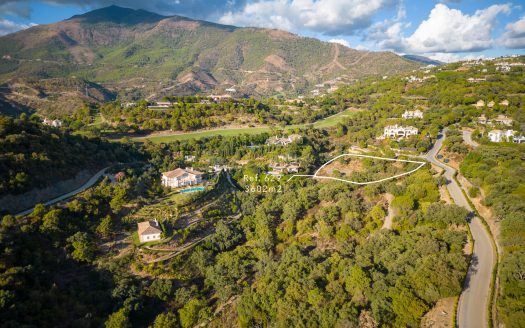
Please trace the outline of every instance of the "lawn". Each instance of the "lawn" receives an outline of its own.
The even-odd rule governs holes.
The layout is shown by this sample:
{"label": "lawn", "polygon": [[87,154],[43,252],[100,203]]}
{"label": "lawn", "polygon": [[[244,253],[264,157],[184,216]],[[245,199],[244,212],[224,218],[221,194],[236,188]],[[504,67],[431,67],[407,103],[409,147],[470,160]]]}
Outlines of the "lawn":
{"label": "lawn", "polygon": [[[226,129],[222,128],[203,131],[192,132],[161,136],[143,137],[133,139],[139,141],[149,140],[155,143],[166,143],[177,140],[187,140],[195,138],[196,139],[220,135],[227,137],[245,134],[258,134],[267,132],[271,132],[269,127],[258,127],[256,128],[232,128]],[[305,124],[291,125],[284,128],[285,130],[289,130],[297,128],[304,128],[309,125],[313,125],[313,127],[321,129],[324,128],[328,128],[334,126],[345,118],[354,114],[359,110],[353,109],[349,109],[318,121],[312,124]]]}

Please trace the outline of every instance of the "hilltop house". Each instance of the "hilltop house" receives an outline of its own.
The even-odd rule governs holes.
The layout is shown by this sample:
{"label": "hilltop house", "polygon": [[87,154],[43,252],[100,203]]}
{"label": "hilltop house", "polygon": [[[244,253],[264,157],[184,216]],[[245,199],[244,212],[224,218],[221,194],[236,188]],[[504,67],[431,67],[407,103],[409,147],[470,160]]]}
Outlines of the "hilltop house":
{"label": "hilltop house", "polygon": [[413,135],[417,135],[418,133],[418,129],[414,127],[410,126],[400,126],[396,125],[387,126],[384,128],[384,132],[383,137],[386,138],[400,138],[407,137]]}
{"label": "hilltop house", "polygon": [[297,141],[301,139],[302,137],[301,135],[297,134],[292,134],[287,137],[279,137],[275,136],[268,139],[267,138],[266,144],[269,145],[281,145],[285,146]]}
{"label": "hilltop house", "polygon": [[419,110],[414,110],[416,111],[406,111],[402,114],[402,118],[406,119],[419,118],[423,118],[423,112]]}
{"label": "hilltop house", "polygon": [[161,238],[162,231],[160,228],[159,224],[156,219],[153,221],[148,221],[140,222],[137,224],[138,228],[138,233],[139,239],[141,243],[153,241],[162,239]]}
{"label": "hilltop house", "polygon": [[490,123],[490,121],[488,120],[484,114],[483,114],[479,117],[478,118],[478,123],[482,125],[484,125],[488,123]]}
{"label": "hilltop house", "polygon": [[491,142],[496,142],[496,143],[509,141],[509,138],[513,137],[515,133],[515,131],[511,130],[504,130],[506,131],[498,130],[493,130],[488,133],[488,137]]}
{"label": "hilltop house", "polygon": [[177,169],[167,172],[162,173],[162,185],[168,187],[175,188],[184,186],[189,185],[196,185],[204,182],[203,177],[203,173],[195,170],[192,168],[181,169],[183,168],[177,168]]}
{"label": "hilltop house", "polygon": [[268,172],[268,174],[273,175],[279,175],[287,173],[298,173],[300,166],[296,163],[291,163],[289,164],[270,164],[269,166],[271,170],[271,171]]}

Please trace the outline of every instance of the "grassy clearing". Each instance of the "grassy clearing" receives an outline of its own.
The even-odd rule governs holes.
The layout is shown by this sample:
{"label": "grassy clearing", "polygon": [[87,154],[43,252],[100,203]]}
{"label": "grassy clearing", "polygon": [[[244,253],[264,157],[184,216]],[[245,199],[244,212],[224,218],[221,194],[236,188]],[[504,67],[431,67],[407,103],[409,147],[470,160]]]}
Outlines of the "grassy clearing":
{"label": "grassy clearing", "polygon": [[[143,141],[148,140],[157,143],[166,143],[178,140],[183,140],[196,139],[221,135],[225,137],[228,137],[245,134],[258,134],[268,132],[270,132],[270,127],[259,127],[255,128],[222,128],[203,131],[192,132],[170,135],[135,138],[134,141]],[[312,124],[301,124],[288,126],[283,129],[290,130],[298,128],[305,128],[308,126],[312,126],[319,129],[332,127],[346,118],[355,114],[358,111],[354,109],[349,109],[339,113],[318,121]]]}

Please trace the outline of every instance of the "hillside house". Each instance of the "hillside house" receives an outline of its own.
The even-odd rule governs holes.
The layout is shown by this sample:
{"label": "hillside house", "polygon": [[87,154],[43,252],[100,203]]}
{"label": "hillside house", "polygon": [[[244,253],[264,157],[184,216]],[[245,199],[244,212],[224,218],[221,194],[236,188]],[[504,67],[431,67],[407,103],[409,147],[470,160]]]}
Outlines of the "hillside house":
{"label": "hillside house", "polygon": [[482,125],[485,125],[490,122],[483,113],[479,118],[478,116],[478,123]]}
{"label": "hillside house", "polygon": [[166,109],[171,107],[174,105],[170,102],[157,102],[151,105],[146,106],[151,109]]}
{"label": "hillside house", "polygon": [[523,136],[517,136],[513,137],[513,143],[515,143],[520,144],[525,143],[525,136],[521,135]]}
{"label": "hillside house", "polygon": [[296,163],[291,163],[289,164],[270,164],[269,166],[271,170],[271,171],[267,172],[268,174],[273,175],[280,175],[288,173],[298,173],[300,166]]}
{"label": "hillside house", "polygon": [[281,145],[285,146],[293,143],[302,139],[302,136],[298,134],[292,134],[287,137],[279,137],[275,136],[268,139],[267,138],[266,144],[269,145]]}
{"label": "hillside house", "polygon": [[478,100],[474,106],[479,108],[481,107],[485,107],[485,102],[482,100]]}
{"label": "hillside house", "polygon": [[43,120],[43,124],[46,125],[55,127],[59,127],[62,126],[62,121],[57,119],[53,120],[51,120],[46,118]]}
{"label": "hillside house", "polygon": [[504,115],[498,115],[494,120],[496,123],[508,126],[511,126],[513,122],[513,119],[508,117]]}
{"label": "hillside house", "polygon": [[421,118],[422,120],[423,116],[423,112],[419,110],[414,110],[416,111],[406,111],[402,114],[402,118],[406,119]]}
{"label": "hillside house", "polygon": [[140,242],[142,243],[159,240],[161,239],[162,231],[159,224],[156,219],[155,221],[148,221],[140,222],[137,224],[138,228],[138,234]]}
{"label": "hillside house", "polygon": [[510,138],[514,137],[515,131],[511,130],[504,130],[506,131],[498,130],[493,130],[488,133],[488,137],[491,142],[499,143],[500,142],[508,142]]}
{"label": "hillside house", "polygon": [[396,125],[386,126],[384,129],[383,137],[386,138],[402,138],[418,134],[418,129],[414,127],[410,126],[400,126]]}
{"label": "hillside house", "polygon": [[232,96],[229,94],[224,94],[222,95],[210,95],[210,99],[211,97],[213,101],[217,103],[224,102],[226,102],[232,100]]}
{"label": "hillside house", "polygon": [[195,170],[192,168],[181,169],[183,168],[177,168],[177,169],[167,172],[162,173],[162,185],[168,187],[175,188],[190,185],[195,185],[200,184],[204,182],[203,177],[203,173]]}
{"label": "hillside house", "polygon": [[499,103],[499,105],[504,106],[509,106],[509,101],[506,99],[502,101]]}
{"label": "hillside house", "polygon": [[491,101],[487,103],[487,107],[489,108],[493,108],[495,106],[495,102],[493,101]]}

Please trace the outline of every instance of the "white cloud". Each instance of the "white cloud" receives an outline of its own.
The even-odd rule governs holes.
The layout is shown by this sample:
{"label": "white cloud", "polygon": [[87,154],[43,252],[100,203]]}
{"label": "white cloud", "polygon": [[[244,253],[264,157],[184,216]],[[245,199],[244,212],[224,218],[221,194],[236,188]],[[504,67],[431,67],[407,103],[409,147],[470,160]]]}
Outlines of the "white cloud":
{"label": "white cloud", "polygon": [[488,58],[484,55],[474,55],[472,54],[462,55],[455,53],[424,53],[422,55],[432,59],[437,60],[448,63],[460,61],[465,60],[469,60],[486,59]]}
{"label": "white cloud", "polygon": [[0,36],[15,32],[24,29],[28,28],[32,26],[33,26],[37,25],[32,23],[27,25],[25,24],[19,24],[12,21],[6,19],[0,18]]}
{"label": "white cloud", "polygon": [[350,47],[350,43],[346,40],[342,39],[330,39],[328,42],[340,44],[347,47]]}
{"label": "white cloud", "polygon": [[515,22],[507,24],[505,33],[503,35],[501,40],[503,45],[508,48],[518,49],[519,48],[525,48],[525,14],[521,19]]}
{"label": "white cloud", "polygon": [[296,31],[304,29],[328,35],[351,35],[357,30],[365,28],[371,25],[373,16],[380,10],[396,4],[399,0],[262,0],[252,3],[248,3],[240,10],[227,12],[219,19],[219,23],[235,25],[278,28],[290,31]]}
{"label": "white cloud", "polygon": [[428,18],[421,23],[411,36],[405,37],[402,32],[403,23],[399,21],[378,23],[371,28],[371,38],[375,40],[380,47],[410,53],[446,53],[478,51],[490,48],[495,44],[491,34],[497,22],[496,17],[502,13],[510,13],[511,8],[510,4],[493,5],[485,9],[478,10],[472,15],[463,14],[460,10],[448,8],[445,4],[438,3],[431,11]]}

